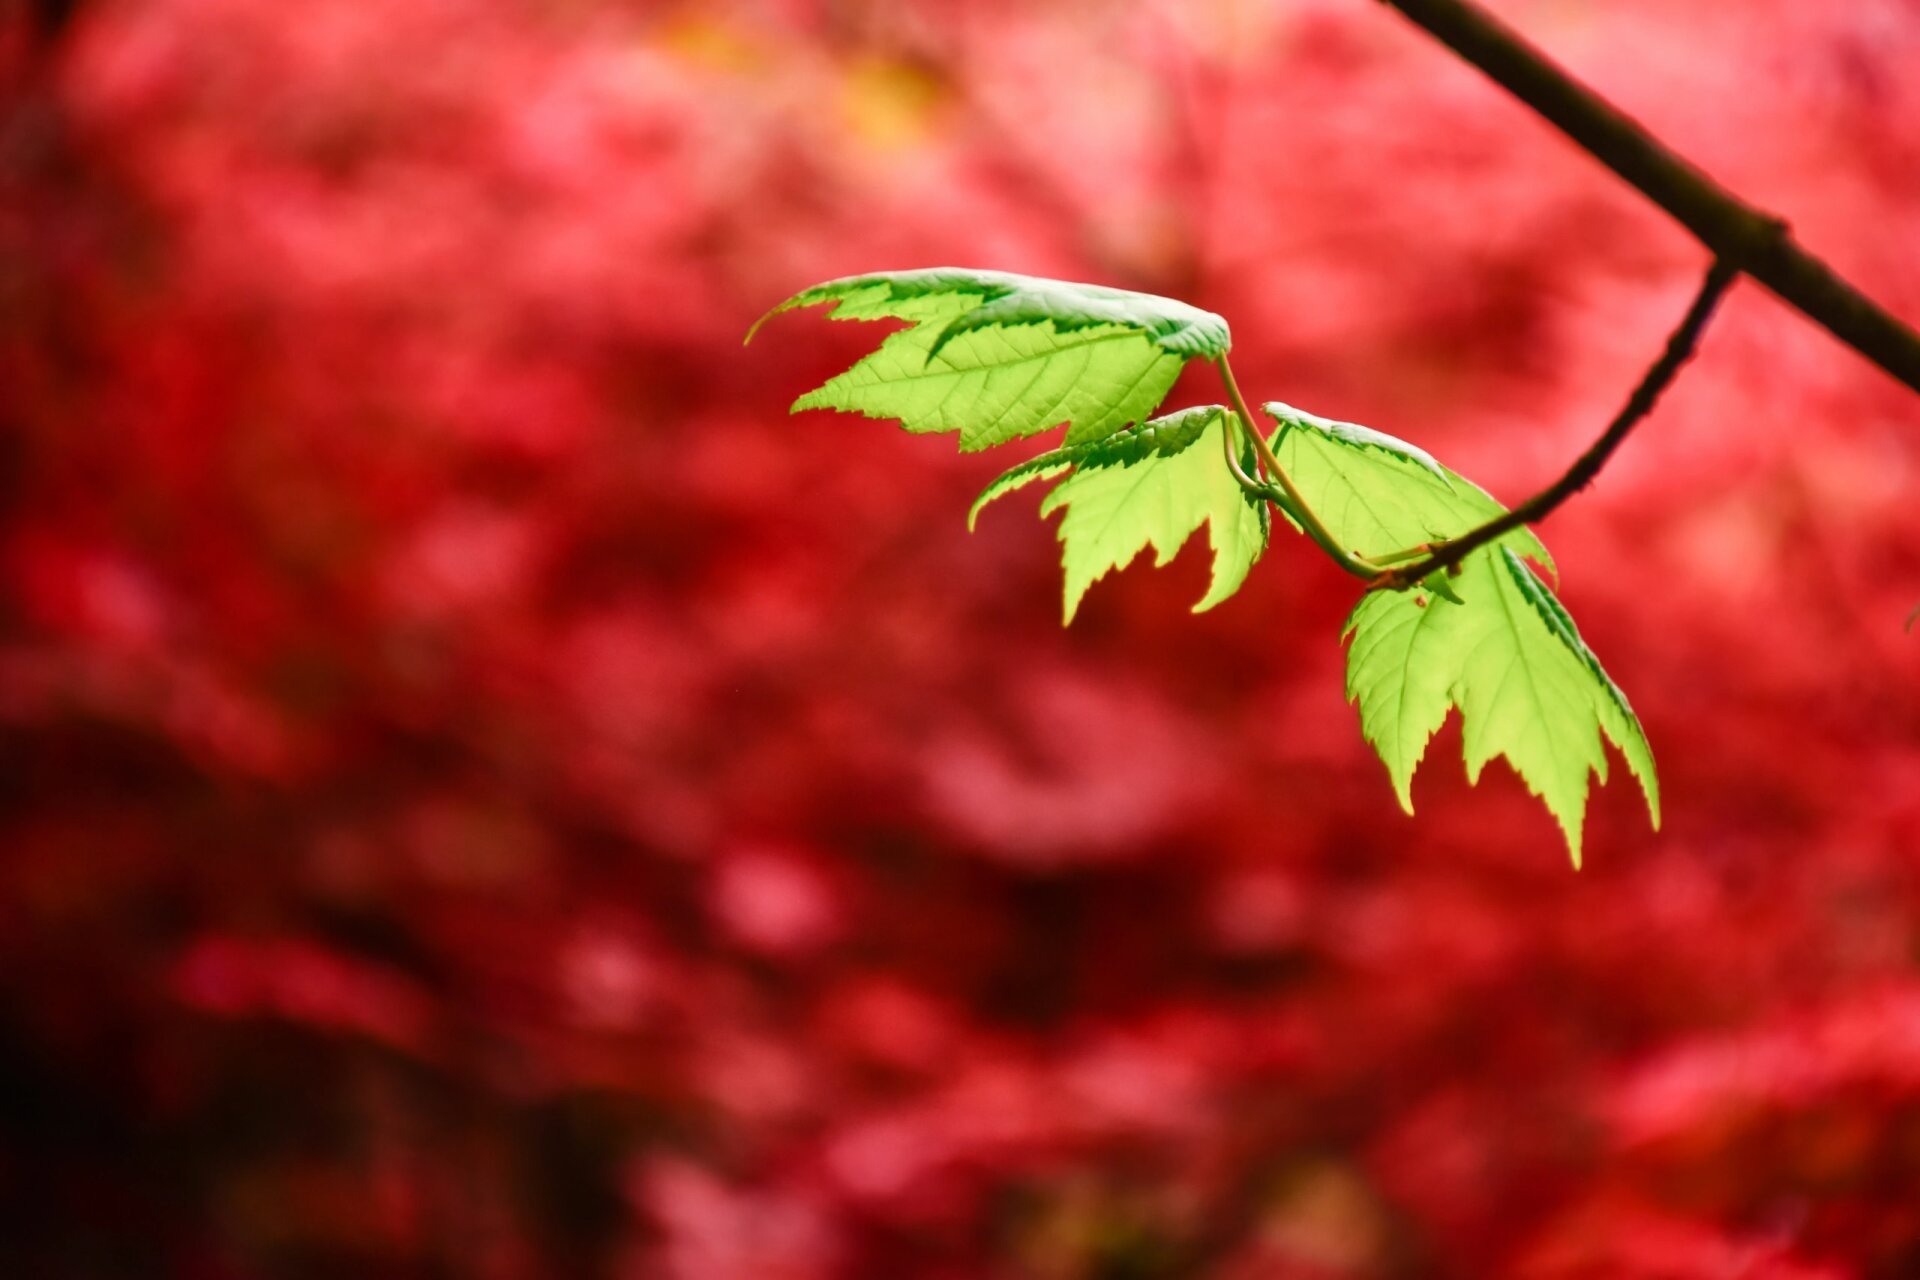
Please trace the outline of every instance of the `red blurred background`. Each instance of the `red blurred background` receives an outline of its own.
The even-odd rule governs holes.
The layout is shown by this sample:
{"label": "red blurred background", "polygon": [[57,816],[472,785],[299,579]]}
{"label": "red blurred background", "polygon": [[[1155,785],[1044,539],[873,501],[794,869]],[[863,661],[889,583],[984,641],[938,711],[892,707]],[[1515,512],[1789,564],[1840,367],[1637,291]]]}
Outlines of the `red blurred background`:
{"label": "red blurred background", "polygon": [[[1504,768],[1466,788],[1455,725],[1435,742],[1407,819],[1341,698],[1339,629],[1354,588],[1299,538],[1279,543],[1239,598],[1196,618],[1203,552],[1104,581],[1062,632],[1055,542],[1022,495],[964,533],[966,500],[1009,460],[785,404],[873,342],[878,329],[786,317],[743,352],[747,322],[800,285],[854,271],[959,263],[1094,280],[1176,295],[1229,316],[1247,391],[1408,436],[1511,501],[1553,476],[1604,423],[1685,307],[1705,257],[1661,215],[1384,7],[1359,0],[588,3],[584,0],[38,0],[0,22],[0,1269],[10,1276],[879,1278],[1902,1277],[1920,1274],[1920,646],[1900,625],[1920,596],[1920,402],[1752,284],[1738,287],[1681,382],[1596,486],[1548,524],[1570,607],[1647,722],[1667,791],[1668,827],[1653,836],[1630,786],[1598,791],[1577,875],[1548,817]],[[1505,0],[1496,10],[1907,318],[1920,317],[1920,8],[1911,0]],[[1196,370],[1170,404],[1216,399]]]}

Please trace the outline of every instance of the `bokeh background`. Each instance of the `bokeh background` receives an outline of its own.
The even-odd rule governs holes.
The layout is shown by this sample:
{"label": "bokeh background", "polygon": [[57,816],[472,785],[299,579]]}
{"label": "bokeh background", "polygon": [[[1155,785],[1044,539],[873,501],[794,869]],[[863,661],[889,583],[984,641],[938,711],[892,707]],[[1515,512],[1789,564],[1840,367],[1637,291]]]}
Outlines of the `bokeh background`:
{"label": "bokeh background", "polygon": [[[1749,282],[1736,289],[1680,383],[1596,486],[1547,524],[1570,608],[1643,715],[1661,765],[1669,822],[1656,836],[1624,778],[1595,793],[1584,872],[1504,765],[1469,790],[1450,725],[1402,815],[1341,694],[1339,630],[1354,588],[1299,538],[1278,543],[1240,597],[1196,618],[1203,553],[1108,578],[1062,631],[1055,541],[1024,494],[964,532],[967,499],[1009,459],[785,404],[873,343],[880,329],[786,316],[743,351],[746,324],[796,287],[855,270],[985,265],[1171,293],[1230,316],[1247,391],[1405,435],[1512,501],[1558,472],[1608,418],[1688,302],[1705,256],[1656,211],[1383,6],[1362,0],[662,0],[38,0],[0,13],[0,1269],[10,1276],[1148,1280],[1155,1277],[1909,1277],[1920,1270],[1920,641],[1901,628],[1920,596],[1920,402]],[[1920,313],[1920,7],[1911,0],[1502,0],[1495,9],[1909,320]],[[1217,398],[1196,370],[1170,404]]]}

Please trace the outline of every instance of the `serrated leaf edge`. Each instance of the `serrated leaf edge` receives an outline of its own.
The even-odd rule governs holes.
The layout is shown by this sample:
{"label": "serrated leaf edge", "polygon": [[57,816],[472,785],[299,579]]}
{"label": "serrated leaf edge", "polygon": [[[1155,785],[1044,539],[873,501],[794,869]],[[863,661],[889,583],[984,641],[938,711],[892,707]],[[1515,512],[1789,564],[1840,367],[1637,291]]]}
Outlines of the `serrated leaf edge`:
{"label": "serrated leaf edge", "polygon": [[[985,328],[1016,327],[1052,321],[1057,334],[1110,324],[1145,336],[1162,350],[1185,359],[1218,357],[1231,348],[1231,330],[1222,316],[1164,296],[1100,285],[978,269],[939,267],[907,271],[867,273],[830,280],[804,289],[768,310],[750,326],[742,343],[749,343],[766,322],[784,311],[832,302],[829,318],[842,319],[839,305],[859,290],[886,287],[891,303],[927,296],[977,296],[981,300],[963,314],[948,321],[928,350],[929,362],[953,338]],[[1049,309],[1048,302],[1066,302],[1072,305]]]}

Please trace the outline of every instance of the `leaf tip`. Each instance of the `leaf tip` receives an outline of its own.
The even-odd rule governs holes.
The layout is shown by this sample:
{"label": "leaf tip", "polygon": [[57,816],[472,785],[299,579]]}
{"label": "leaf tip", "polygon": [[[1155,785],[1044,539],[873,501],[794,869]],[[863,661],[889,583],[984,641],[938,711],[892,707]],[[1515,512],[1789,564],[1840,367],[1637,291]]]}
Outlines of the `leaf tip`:
{"label": "leaf tip", "polygon": [[1425,753],[1425,742],[1420,743],[1409,758],[1390,752],[1384,740],[1367,735],[1366,740],[1374,749],[1389,774],[1389,781],[1397,803],[1407,816],[1416,816],[1412,793],[1413,778]]}
{"label": "leaf tip", "polygon": [[1216,582],[1210,582],[1209,591],[1191,607],[1190,612],[1196,615],[1210,611],[1235,595],[1241,584],[1236,582],[1229,586]]}
{"label": "leaf tip", "polygon": [[[1580,797],[1581,802],[1570,815],[1564,814],[1540,792],[1534,791],[1548,808],[1562,832],[1567,846],[1572,868],[1577,872],[1582,868],[1583,860],[1584,828],[1586,815],[1585,794]],[[1534,790],[1532,783],[1522,776],[1529,790]]]}
{"label": "leaf tip", "polygon": [[1063,595],[1062,628],[1070,627],[1077,614],[1078,608],[1096,578],[1082,579],[1076,577],[1071,568],[1065,561],[1063,544]]}

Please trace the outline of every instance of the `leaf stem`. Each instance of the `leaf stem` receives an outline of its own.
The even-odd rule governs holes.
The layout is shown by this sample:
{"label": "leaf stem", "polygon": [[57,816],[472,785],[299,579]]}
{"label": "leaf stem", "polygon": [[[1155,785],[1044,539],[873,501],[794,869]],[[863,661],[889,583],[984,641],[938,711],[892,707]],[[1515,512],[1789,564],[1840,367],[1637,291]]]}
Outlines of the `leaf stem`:
{"label": "leaf stem", "polygon": [[[1249,439],[1264,471],[1278,486],[1278,493],[1267,486],[1269,499],[1282,508],[1331,559],[1349,574],[1373,582],[1382,576],[1382,566],[1341,547],[1311,508],[1275,455],[1256,425],[1235,379],[1227,356],[1223,353],[1213,361],[1220,375],[1230,403],[1242,429]],[[1236,475],[1241,470],[1235,462]]]}
{"label": "leaf stem", "polygon": [[1223,451],[1227,465],[1242,489],[1254,497],[1268,501],[1273,501],[1280,496],[1271,487],[1248,475],[1241,463],[1235,444],[1235,432],[1231,424],[1223,424],[1222,435]]}
{"label": "leaf stem", "polygon": [[1456,565],[1472,552],[1519,527],[1542,520],[1575,493],[1590,483],[1630,432],[1647,415],[1683,365],[1693,354],[1699,337],[1723,294],[1741,272],[1731,259],[1719,258],[1713,262],[1686,315],[1669,337],[1663,353],[1642,378],[1608,428],[1552,485],[1500,516],[1454,538],[1424,548],[1415,547],[1376,558],[1376,563],[1399,565],[1379,574],[1369,585],[1374,589],[1402,590],[1436,571]]}
{"label": "leaf stem", "polygon": [[1407,562],[1431,554],[1436,548],[1436,543],[1420,543],[1411,547],[1381,555],[1369,557],[1373,563],[1384,567]]}

